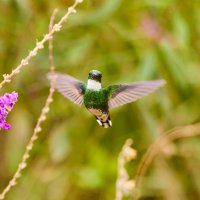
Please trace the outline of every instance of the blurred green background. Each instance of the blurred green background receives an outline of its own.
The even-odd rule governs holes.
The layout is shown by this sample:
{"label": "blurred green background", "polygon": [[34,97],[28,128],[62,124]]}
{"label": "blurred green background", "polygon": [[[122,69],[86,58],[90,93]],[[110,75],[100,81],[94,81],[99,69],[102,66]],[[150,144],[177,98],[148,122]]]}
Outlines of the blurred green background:
{"label": "blurred green background", "polygon": [[[200,121],[200,55],[200,25],[200,1],[164,0],[85,0],[77,9],[77,14],[71,16],[62,29],[54,38],[54,58],[57,71],[69,74],[86,82],[89,69],[99,69],[103,74],[103,85],[164,78],[168,82],[165,87],[135,103],[129,104],[111,111],[112,127],[108,129],[104,129],[98,125],[93,116],[84,109],[78,107],[56,92],[54,98],[48,118],[43,125],[43,130],[31,154],[27,167],[24,171],[18,185],[10,191],[6,199],[11,200],[75,200],[79,199],[88,200],[109,200],[114,199],[117,174],[117,157],[125,140],[130,137],[134,140],[134,147],[138,152],[138,157],[127,166],[130,176],[134,176],[137,167],[142,155],[154,140],[165,131],[175,127],[194,123]],[[45,76],[49,69],[48,52],[48,44],[10,83],[6,84],[1,91],[1,96],[5,91],[10,92],[14,90],[19,93],[19,100],[7,119],[12,125],[12,129],[8,132],[1,130],[0,139],[1,152],[0,157],[0,187],[2,191],[14,173],[21,159],[27,143],[30,137],[48,92],[49,83]],[[51,1],[43,0],[0,0],[0,74],[10,73],[35,45],[36,39],[41,39],[48,30],[49,19],[55,7],[59,9],[56,20],[60,19],[74,1],[64,0]],[[163,149],[162,153],[156,158],[144,179],[144,183],[141,189],[141,200],[160,200],[164,199],[173,200],[195,200],[200,199],[200,138],[197,137],[178,141]]]}

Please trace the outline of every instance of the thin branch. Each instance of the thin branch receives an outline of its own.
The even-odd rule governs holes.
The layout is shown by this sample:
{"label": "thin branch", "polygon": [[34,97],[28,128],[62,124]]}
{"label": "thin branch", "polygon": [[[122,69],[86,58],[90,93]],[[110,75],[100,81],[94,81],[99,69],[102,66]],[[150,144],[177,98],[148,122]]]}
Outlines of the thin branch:
{"label": "thin branch", "polygon": [[[55,71],[54,61],[53,56],[53,38],[50,38],[49,41],[49,56],[50,70],[51,73],[54,73]],[[55,16],[58,10],[56,9],[55,9],[50,20],[49,28],[49,32],[52,30]],[[52,85],[52,82],[51,83]]]}
{"label": "thin branch", "polygon": [[[52,78],[51,82],[51,86],[49,90],[49,94],[46,100],[45,104],[37,121],[33,134],[26,147],[26,149],[21,161],[18,166],[17,170],[14,175],[12,179],[11,179],[6,187],[0,195],[0,200],[2,200],[4,199],[6,194],[11,190],[11,188],[17,184],[17,181],[21,175],[22,170],[27,167],[27,160],[30,156],[30,153],[33,148],[34,144],[38,137],[38,133],[41,132],[42,128],[41,127],[42,122],[46,119],[46,116],[49,111],[49,107],[51,102],[53,101],[52,97],[54,92],[54,79]],[[55,69],[53,61],[53,44],[52,42],[53,38],[52,36],[49,40],[49,53],[50,71],[52,73],[54,73],[54,69]],[[51,32],[52,28],[56,12],[56,9],[53,13],[51,18],[49,28]]]}
{"label": "thin branch", "polygon": [[44,43],[51,39],[54,33],[60,31],[64,23],[67,19],[72,13],[76,13],[76,9],[75,11],[76,6],[82,2],[84,0],[75,0],[74,4],[70,7],[69,7],[67,12],[66,13],[60,20],[57,24],[55,24],[49,33],[45,34],[42,40],[41,41],[37,41],[36,44],[35,48],[29,52],[28,56],[21,60],[20,64],[9,74],[4,74],[3,76],[3,80],[0,84],[0,88],[2,88],[5,83],[9,83],[14,75],[18,74],[23,67],[27,66],[30,60],[35,56],[36,56],[39,50],[44,48]]}

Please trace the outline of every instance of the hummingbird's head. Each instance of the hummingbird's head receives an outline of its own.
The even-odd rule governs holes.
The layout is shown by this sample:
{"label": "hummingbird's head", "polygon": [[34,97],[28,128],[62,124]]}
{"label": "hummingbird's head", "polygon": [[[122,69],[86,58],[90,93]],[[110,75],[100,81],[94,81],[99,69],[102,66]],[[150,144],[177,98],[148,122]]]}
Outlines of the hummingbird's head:
{"label": "hummingbird's head", "polygon": [[97,82],[101,83],[101,81],[102,75],[100,71],[96,70],[91,70],[89,73],[88,78],[89,80],[93,80]]}

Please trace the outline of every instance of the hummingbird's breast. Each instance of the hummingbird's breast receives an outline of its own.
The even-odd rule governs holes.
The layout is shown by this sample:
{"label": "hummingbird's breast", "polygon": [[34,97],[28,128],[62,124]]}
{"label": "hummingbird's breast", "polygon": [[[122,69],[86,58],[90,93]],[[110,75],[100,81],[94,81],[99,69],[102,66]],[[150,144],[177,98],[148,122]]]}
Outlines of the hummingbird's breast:
{"label": "hummingbird's breast", "polygon": [[84,104],[88,110],[94,109],[97,110],[101,110],[101,112],[107,112],[108,110],[108,96],[107,92],[103,89],[102,89],[98,91],[90,90],[86,90],[85,94],[84,95]]}

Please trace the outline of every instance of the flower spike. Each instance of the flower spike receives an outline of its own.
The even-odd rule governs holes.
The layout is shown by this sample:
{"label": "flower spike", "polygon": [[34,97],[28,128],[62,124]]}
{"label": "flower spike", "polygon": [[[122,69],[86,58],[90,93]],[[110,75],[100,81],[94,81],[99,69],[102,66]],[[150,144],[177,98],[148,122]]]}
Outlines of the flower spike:
{"label": "flower spike", "polygon": [[11,125],[7,123],[6,122],[6,118],[8,114],[12,109],[17,100],[18,96],[19,95],[15,92],[11,92],[13,93],[7,93],[0,97],[0,129],[2,129],[9,130],[11,127]]}

